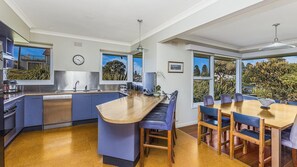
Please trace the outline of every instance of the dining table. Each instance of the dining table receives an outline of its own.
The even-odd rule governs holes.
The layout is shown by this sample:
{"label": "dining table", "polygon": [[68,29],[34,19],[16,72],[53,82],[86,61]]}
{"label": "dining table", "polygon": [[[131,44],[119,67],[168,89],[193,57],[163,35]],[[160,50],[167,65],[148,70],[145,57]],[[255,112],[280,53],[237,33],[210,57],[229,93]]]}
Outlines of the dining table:
{"label": "dining table", "polygon": [[211,107],[221,109],[222,114],[225,116],[230,116],[231,112],[235,112],[265,119],[265,126],[271,128],[271,145],[272,167],[281,167],[281,131],[293,125],[295,118],[297,114],[297,106],[285,104],[275,103],[270,105],[270,109],[261,109],[261,103],[257,100],[245,100],[241,102],[234,102],[226,104],[215,104]]}

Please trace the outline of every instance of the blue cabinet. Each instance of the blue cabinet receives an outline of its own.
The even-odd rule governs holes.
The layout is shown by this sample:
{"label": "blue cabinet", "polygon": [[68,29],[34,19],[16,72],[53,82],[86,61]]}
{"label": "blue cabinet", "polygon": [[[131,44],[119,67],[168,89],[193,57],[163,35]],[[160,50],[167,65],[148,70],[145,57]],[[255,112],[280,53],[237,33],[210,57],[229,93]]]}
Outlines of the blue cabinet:
{"label": "blue cabinet", "polygon": [[19,98],[21,99],[18,99],[16,103],[17,107],[16,116],[16,130],[18,134],[24,127],[24,98]]}
{"label": "blue cabinet", "polygon": [[43,121],[43,97],[41,96],[26,96],[25,99],[25,101],[24,124],[25,127],[36,126],[42,125]]}
{"label": "blue cabinet", "polygon": [[92,118],[98,118],[98,111],[96,106],[113,100],[120,98],[120,93],[115,92],[113,93],[107,93],[93,94],[92,97]]}
{"label": "blue cabinet", "polygon": [[74,94],[72,97],[72,121],[76,121],[83,120],[91,119],[92,117],[91,104],[92,106],[92,96],[89,94]]}

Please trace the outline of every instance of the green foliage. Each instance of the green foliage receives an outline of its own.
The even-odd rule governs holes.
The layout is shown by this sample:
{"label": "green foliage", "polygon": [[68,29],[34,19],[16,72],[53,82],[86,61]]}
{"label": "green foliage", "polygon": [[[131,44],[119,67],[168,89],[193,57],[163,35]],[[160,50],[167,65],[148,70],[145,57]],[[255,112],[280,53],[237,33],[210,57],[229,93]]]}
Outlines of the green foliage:
{"label": "green foliage", "polygon": [[103,75],[102,73],[103,80],[127,80],[127,78],[126,65],[120,61],[116,60],[115,60],[108,62],[103,68]]}
{"label": "green foliage", "polygon": [[156,85],[155,88],[156,93],[157,92],[161,91],[161,86],[160,85]]}
{"label": "green foliage", "polygon": [[45,67],[44,67],[41,65],[37,65],[32,69],[28,70],[12,69],[8,70],[7,73],[7,78],[9,78],[11,80],[49,80],[50,78],[50,70],[48,65]]}
{"label": "green foliage", "polygon": [[228,61],[220,60],[216,60],[215,63],[215,67],[214,74],[215,78],[214,93],[214,99],[219,101],[221,93],[222,94],[228,94],[232,95],[235,93],[236,87],[236,65],[234,61]]}
{"label": "green foliage", "polygon": [[207,66],[205,65],[203,65],[202,68],[201,76],[209,76],[209,71]]}
{"label": "green foliage", "polygon": [[194,80],[194,87],[193,98],[193,102],[202,102],[204,96],[209,94],[209,80]]}
{"label": "green foliage", "polygon": [[263,97],[276,99],[283,100],[297,100],[297,94],[296,90],[297,86],[297,69],[296,64],[289,64],[285,59],[281,58],[270,58],[266,61],[258,62],[254,65],[249,64],[244,68],[243,73],[242,82],[243,80],[243,85],[255,85],[253,89],[253,93],[259,97]]}
{"label": "green foliage", "polygon": [[198,65],[195,65],[194,70],[194,76],[200,76],[200,70]]}

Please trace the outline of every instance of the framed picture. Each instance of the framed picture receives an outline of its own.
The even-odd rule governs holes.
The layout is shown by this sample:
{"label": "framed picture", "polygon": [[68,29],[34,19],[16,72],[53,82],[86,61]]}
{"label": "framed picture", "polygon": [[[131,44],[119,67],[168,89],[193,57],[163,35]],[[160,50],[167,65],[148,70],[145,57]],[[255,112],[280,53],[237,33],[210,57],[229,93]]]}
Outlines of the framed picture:
{"label": "framed picture", "polygon": [[183,73],[184,69],[184,64],[185,63],[181,62],[168,61],[168,73]]}

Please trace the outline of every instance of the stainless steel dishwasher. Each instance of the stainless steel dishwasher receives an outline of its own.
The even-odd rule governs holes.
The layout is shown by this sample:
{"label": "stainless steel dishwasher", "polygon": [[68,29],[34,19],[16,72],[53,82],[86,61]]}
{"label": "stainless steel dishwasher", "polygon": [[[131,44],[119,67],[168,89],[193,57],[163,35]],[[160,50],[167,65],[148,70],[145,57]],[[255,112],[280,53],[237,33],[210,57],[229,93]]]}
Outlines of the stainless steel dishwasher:
{"label": "stainless steel dishwasher", "polygon": [[66,95],[51,95],[43,96],[43,104],[44,108],[43,115],[43,128],[46,129],[56,128],[60,127],[71,126],[72,124],[72,97],[71,93]]}

